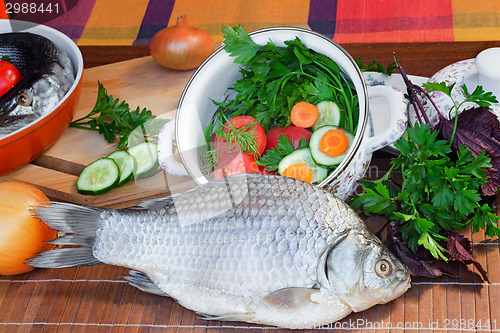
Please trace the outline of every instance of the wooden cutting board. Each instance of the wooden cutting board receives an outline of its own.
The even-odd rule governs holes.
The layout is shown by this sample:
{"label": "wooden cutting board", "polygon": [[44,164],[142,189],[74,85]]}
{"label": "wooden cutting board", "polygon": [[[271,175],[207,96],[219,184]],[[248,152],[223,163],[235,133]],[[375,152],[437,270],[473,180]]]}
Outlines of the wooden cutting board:
{"label": "wooden cutting board", "polygon": [[[78,194],[75,184],[77,177],[85,165],[116,150],[116,145],[107,143],[102,135],[92,131],[72,128],[68,128],[56,143],[41,156],[31,163],[12,173],[0,178],[0,180],[15,180],[27,182],[40,188],[50,199],[100,207],[124,208],[137,204],[144,200],[183,191],[196,185],[191,179],[186,177],[174,177],[161,172],[152,177],[131,181],[104,194],[95,196]],[[161,67],[150,56],[84,70],[80,100],[74,118],[77,119],[86,115],[91,111],[96,101],[99,81],[103,84],[109,94],[127,102],[132,110],[137,107],[150,109],[156,116],[168,119],[174,118],[177,105],[185,85],[194,71],[174,71]]]}

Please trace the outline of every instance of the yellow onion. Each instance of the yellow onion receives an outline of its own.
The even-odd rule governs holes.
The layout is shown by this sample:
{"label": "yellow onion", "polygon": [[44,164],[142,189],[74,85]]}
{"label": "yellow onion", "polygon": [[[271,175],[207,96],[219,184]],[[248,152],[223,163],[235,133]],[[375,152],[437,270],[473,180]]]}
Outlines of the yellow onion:
{"label": "yellow onion", "polygon": [[48,201],[48,198],[40,190],[33,186],[25,183],[14,181],[2,181],[0,187],[0,275],[12,275],[24,273],[33,270],[33,267],[26,265],[27,259],[35,257],[36,253],[54,248],[54,246],[45,242],[55,239],[57,235],[57,231],[52,230],[45,224],[38,219],[34,218],[30,210],[33,205],[40,205],[40,201]]}
{"label": "yellow onion", "polygon": [[163,66],[171,69],[180,70],[186,70],[198,67],[214,50],[214,42],[210,35],[205,31],[199,28],[189,26],[185,15],[179,17],[175,26],[165,28],[157,32],[153,37],[150,43],[150,51],[154,60]]}

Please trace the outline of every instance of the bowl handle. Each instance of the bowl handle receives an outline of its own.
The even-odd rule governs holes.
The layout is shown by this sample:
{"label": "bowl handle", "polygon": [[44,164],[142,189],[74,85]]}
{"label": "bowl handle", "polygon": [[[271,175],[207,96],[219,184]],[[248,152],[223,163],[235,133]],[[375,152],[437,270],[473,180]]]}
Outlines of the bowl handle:
{"label": "bowl handle", "polygon": [[369,99],[377,97],[384,97],[388,100],[389,108],[389,115],[390,119],[388,127],[383,132],[372,137],[366,138],[365,145],[367,153],[371,153],[397,141],[403,134],[406,130],[407,124],[407,109],[405,100],[402,92],[396,88],[388,86],[372,86],[367,89]]}
{"label": "bowl handle", "polygon": [[164,171],[171,175],[176,176],[181,176],[190,177],[184,165],[176,160],[173,155],[173,137],[175,130],[175,121],[171,120],[165,124],[162,128],[159,133],[158,140],[158,158],[160,165]]}

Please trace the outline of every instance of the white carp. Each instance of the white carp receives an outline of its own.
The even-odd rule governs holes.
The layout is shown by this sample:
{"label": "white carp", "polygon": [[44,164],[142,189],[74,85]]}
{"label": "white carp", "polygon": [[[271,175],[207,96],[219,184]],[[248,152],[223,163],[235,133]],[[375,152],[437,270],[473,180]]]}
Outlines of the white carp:
{"label": "white carp", "polygon": [[320,188],[294,179],[273,175],[246,174],[233,176],[205,184],[180,194],[148,201],[137,207],[120,210],[104,209],[54,202],[49,206],[35,209],[36,216],[52,228],[68,234],[52,241],[57,244],[78,245],[83,247],[62,248],[43,252],[42,256],[31,259],[31,266],[54,268],[84,265],[109,264],[129,267],[133,270],[126,279],[133,285],[144,291],[172,297],[182,305],[212,320],[244,321],[288,328],[312,328],[338,321],[354,311],[362,311],[376,304],[388,302],[402,295],[410,286],[409,270],[367,229],[365,224],[347,204]]}

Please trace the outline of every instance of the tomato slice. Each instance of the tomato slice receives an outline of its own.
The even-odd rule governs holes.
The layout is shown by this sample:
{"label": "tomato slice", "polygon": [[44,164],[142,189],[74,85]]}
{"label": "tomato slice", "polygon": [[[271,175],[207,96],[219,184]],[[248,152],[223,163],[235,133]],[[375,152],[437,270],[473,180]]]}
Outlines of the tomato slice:
{"label": "tomato slice", "polygon": [[244,131],[244,132],[253,134],[256,144],[258,151],[243,151],[244,154],[251,155],[255,158],[257,158],[262,155],[266,147],[267,138],[264,130],[260,124],[258,123],[256,119],[250,116],[238,116],[233,118],[228,122],[224,123],[223,130],[227,133],[233,132],[233,127],[235,129]]}
{"label": "tomato slice", "polygon": [[22,78],[22,76],[18,69],[12,64],[9,62],[4,60],[0,60],[0,96],[2,96],[18,83]]}
{"label": "tomato slice", "polygon": [[[220,157],[218,166],[215,172],[214,178],[217,179],[225,177],[236,174],[247,173],[259,173],[259,168],[255,160],[252,156],[240,153],[236,154],[232,153],[227,155]],[[233,157],[232,159],[229,157]]]}

